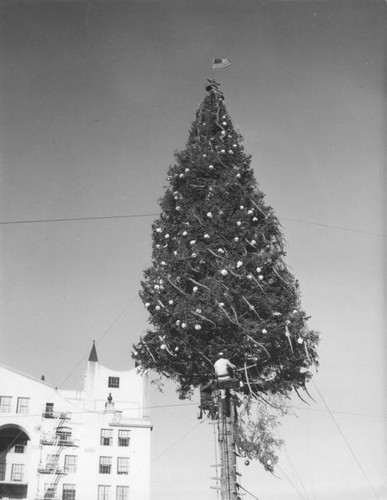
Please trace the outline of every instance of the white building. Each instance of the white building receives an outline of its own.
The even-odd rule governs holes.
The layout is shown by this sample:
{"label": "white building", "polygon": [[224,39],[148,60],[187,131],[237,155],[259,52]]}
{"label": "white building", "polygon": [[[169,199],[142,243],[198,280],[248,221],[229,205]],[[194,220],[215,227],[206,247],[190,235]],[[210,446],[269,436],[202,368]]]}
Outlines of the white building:
{"label": "white building", "polygon": [[151,424],[148,413],[147,379],[134,369],[127,371],[113,371],[99,364],[94,343],[86,367],[84,391],[57,390],[40,381],[0,365],[0,499],[57,500],[150,500],[150,444]]}

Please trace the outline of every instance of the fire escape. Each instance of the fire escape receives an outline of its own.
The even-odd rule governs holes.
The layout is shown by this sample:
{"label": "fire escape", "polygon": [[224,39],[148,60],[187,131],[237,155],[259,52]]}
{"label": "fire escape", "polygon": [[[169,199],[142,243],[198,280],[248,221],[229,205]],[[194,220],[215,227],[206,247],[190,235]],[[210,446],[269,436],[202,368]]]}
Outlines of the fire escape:
{"label": "fire escape", "polygon": [[[40,440],[41,450],[41,462],[38,468],[39,476],[45,479],[45,485],[42,489],[38,484],[38,493],[35,500],[60,500],[62,496],[58,492],[58,485],[63,476],[67,473],[63,463],[60,459],[63,451],[68,448],[77,446],[72,437],[71,428],[67,426],[72,414],[65,412],[60,412],[46,411],[41,415],[45,421],[51,419],[55,421],[55,425],[48,432],[43,434]],[[43,453],[46,449],[48,453]],[[42,461],[44,457],[45,463]]]}

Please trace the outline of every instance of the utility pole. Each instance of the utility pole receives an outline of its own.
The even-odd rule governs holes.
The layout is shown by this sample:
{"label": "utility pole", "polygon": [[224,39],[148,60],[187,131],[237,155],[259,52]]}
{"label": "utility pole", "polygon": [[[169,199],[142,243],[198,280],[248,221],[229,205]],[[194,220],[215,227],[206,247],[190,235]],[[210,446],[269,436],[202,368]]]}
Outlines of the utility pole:
{"label": "utility pole", "polygon": [[224,399],[218,398],[218,439],[220,456],[221,474],[220,480],[221,494],[221,500],[238,500],[236,473],[236,449],[235,445],[236,437],[236,408],[235,403],[228,389]]}

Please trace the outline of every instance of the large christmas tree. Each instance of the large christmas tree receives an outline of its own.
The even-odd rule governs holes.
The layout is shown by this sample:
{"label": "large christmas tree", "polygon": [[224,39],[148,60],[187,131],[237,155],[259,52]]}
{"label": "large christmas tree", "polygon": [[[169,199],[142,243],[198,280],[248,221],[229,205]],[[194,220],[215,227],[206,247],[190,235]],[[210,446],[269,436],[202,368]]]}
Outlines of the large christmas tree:
{"label": "large christmas tree", "polygon": [[307,327],[307,317],[301,307],[298,283],[284,262],[285,250],[279,221],[271,207],[266,204],[251,167],[251,157],[244,152],[241,136],[235,128],[225,106],[223,96],[214,80],[206,86],[207,95],[199,107],[191,127],[186,148],[176,154],[175,164],[169,168],[167,189],[160,202],[161,215],[152,225],[153,235],[152,266],[145,271],[140,295],[149,312],[151,327],[134,347],[133,355],[141,369],[151,369],[177,382],[180,397],[188,397],[194,388],[214,378],[213,364],[221,351],[236,365],[246,394],[273,394],[289,396],[292,390],[303,388],[311,375],[310,368],[317,363],[316,345],[319,335]]}

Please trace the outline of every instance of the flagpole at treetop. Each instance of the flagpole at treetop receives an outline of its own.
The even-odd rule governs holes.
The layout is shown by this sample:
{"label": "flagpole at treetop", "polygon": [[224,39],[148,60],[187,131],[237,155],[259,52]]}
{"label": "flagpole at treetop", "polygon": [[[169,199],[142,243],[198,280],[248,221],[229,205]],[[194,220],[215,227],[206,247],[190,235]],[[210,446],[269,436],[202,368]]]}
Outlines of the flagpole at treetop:
{"label": "flagpole at treetop", "polygon": [[212,69],[212,80],[215,81],[214,74],[215,76],[215,69],[220,69],[228,66],[232,63],[231,62],[228,58],[213,58]]}

